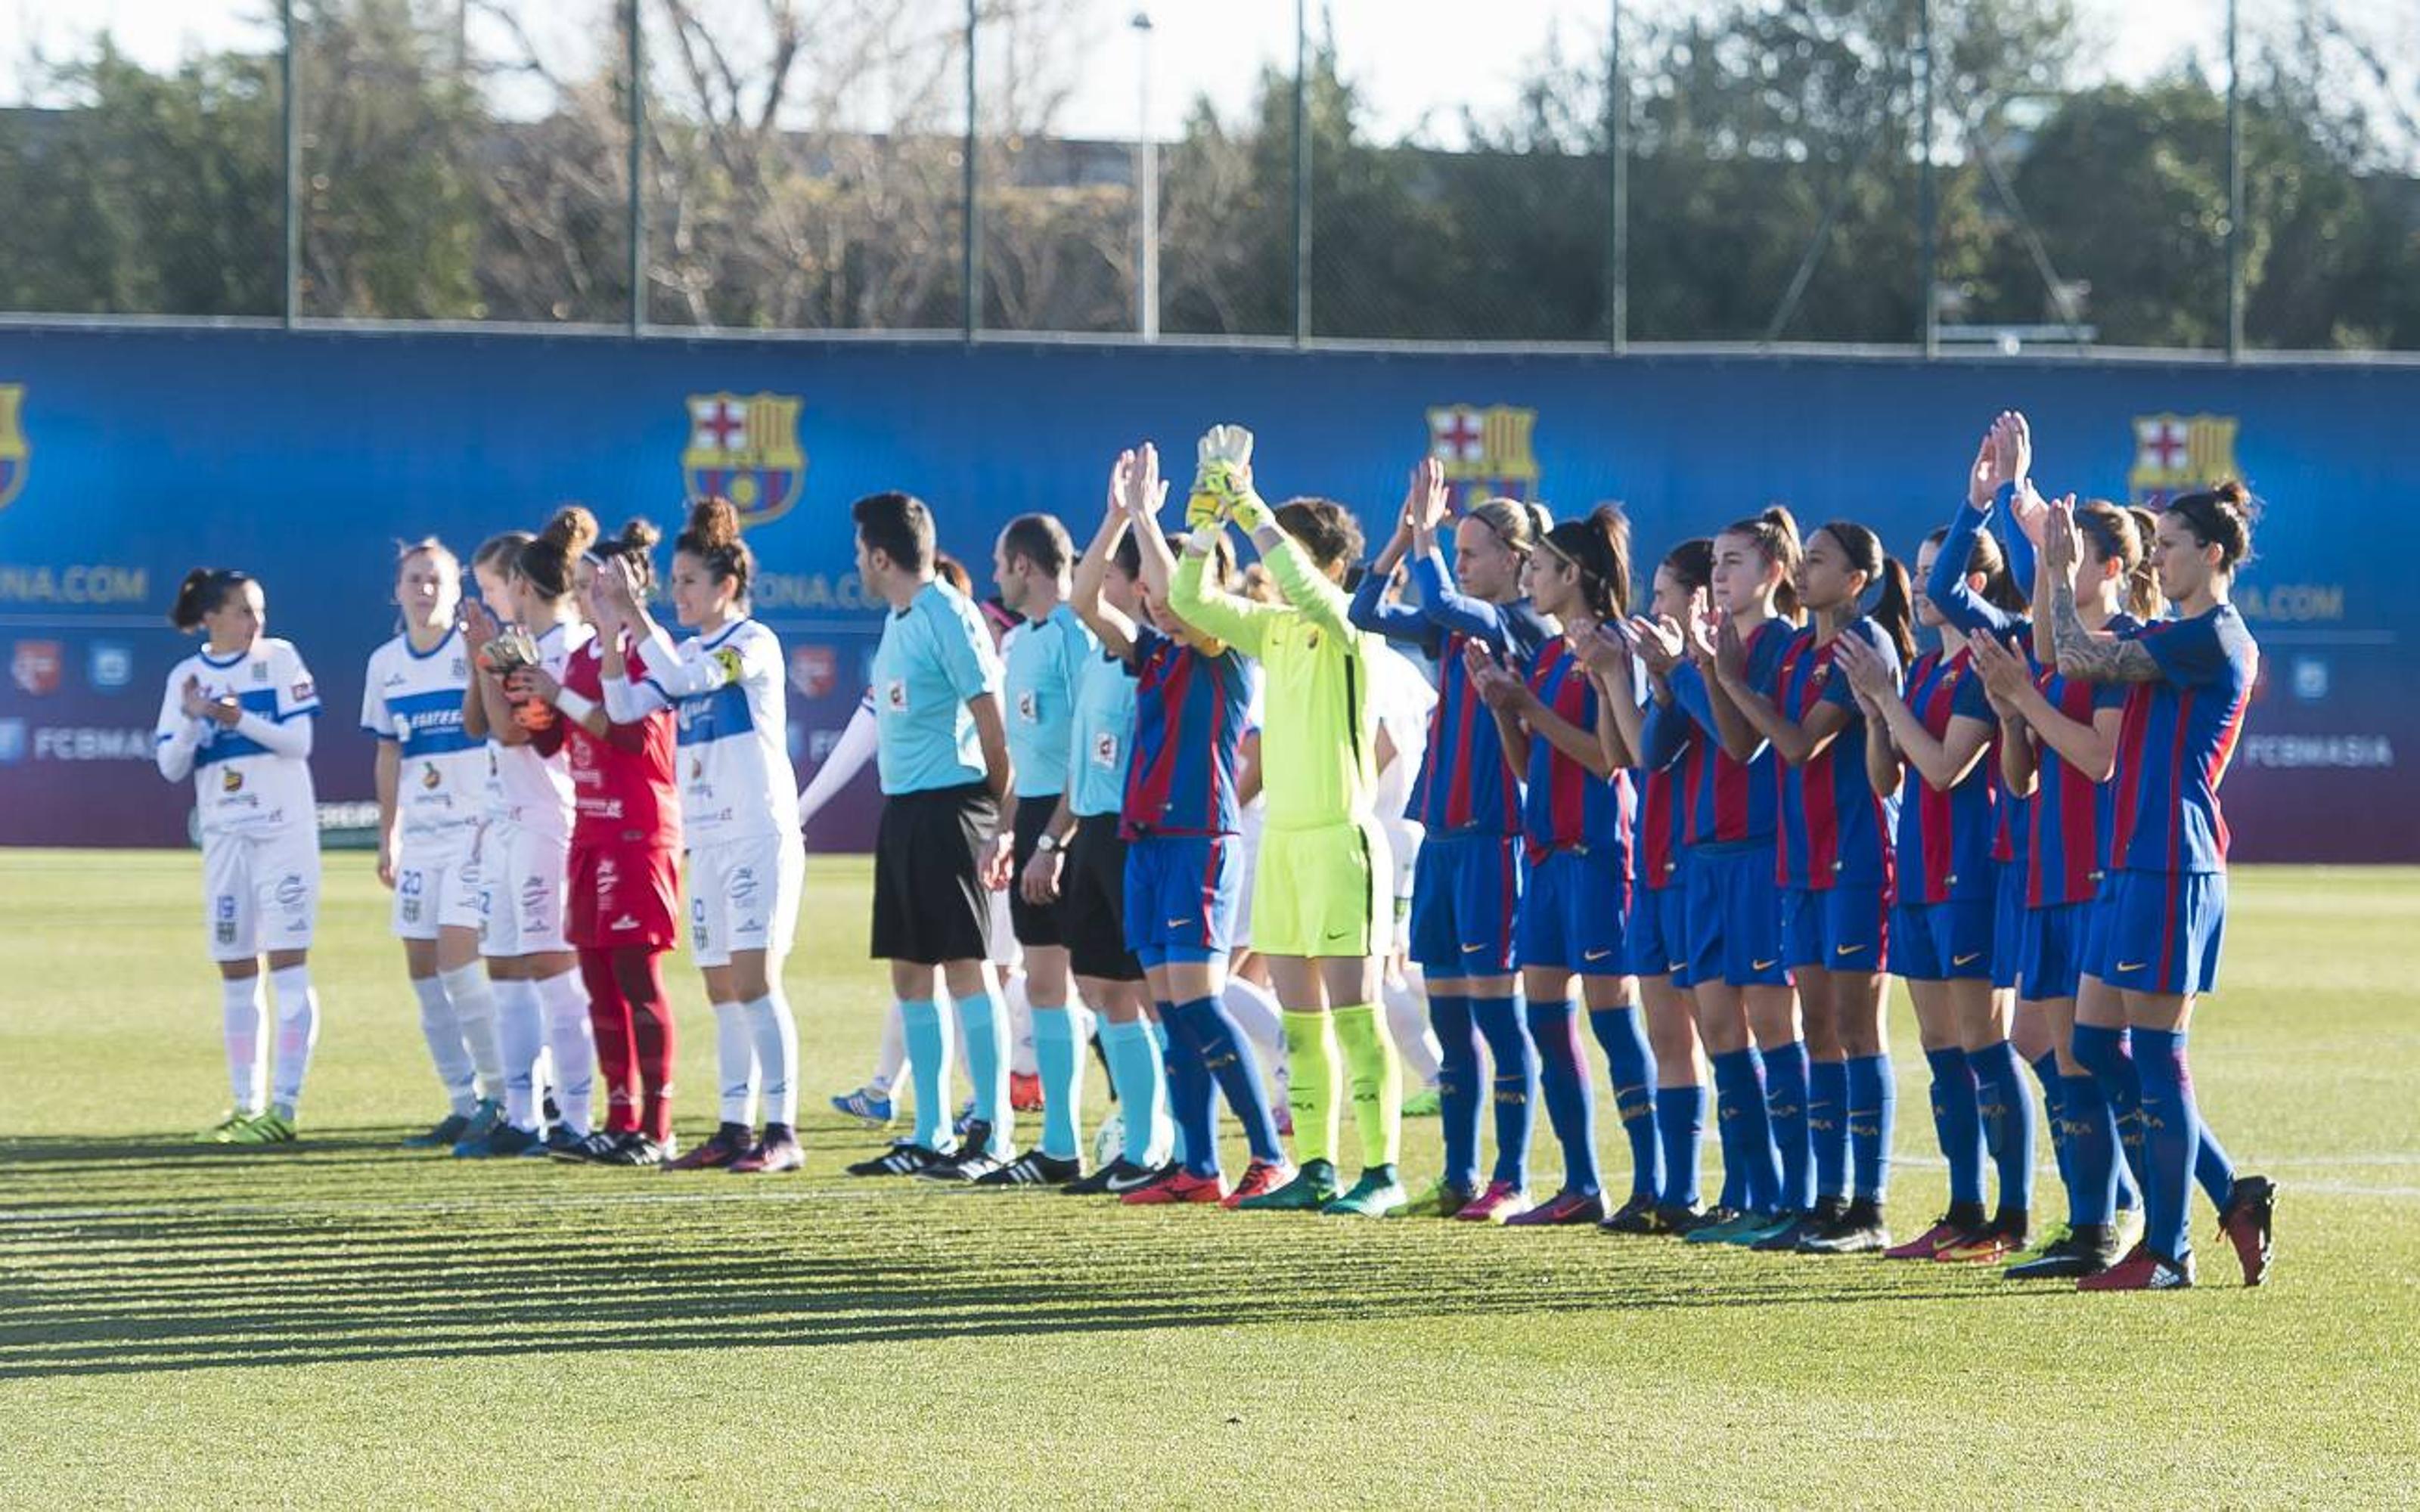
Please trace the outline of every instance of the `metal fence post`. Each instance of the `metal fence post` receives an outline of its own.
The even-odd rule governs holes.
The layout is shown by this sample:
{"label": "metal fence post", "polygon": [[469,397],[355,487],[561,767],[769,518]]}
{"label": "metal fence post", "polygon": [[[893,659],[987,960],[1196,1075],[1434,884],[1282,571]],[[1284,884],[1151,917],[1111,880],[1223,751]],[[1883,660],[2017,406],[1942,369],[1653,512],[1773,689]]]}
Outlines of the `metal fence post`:
{"label": "metal fence post", "polygon": [[961,331],[966,341],[972,342],[982,327],[983,304],[980,212],[979,204],[977,82],[978,0],[967,0],[965,28],[966,64],[965,72],[966,131],[963,151],[962,276],[964,295]]}
{"label": "metal fence post", "polygon": [[2230,361],[2240,360],[2244,335],[2244,289],[2242,239],[2245,211],[2245,193],[2242,142],[2238,0],[2228,0],[2226,11],[2226,52],[2228,72],[2226,123],[2226,162],[2228,202],[2226,244],[2226,352]]}
{"label": "metal fence post", "polygon": [[281,70],[281,124],[283,166],[281,196],[282,236],[281,318],[284,326],[291,330],[299,316],[300,228],[298,208],[300,167],[299,115],[296,99],[296,34],[293,0],[280,0],[279,14],[282,34]]}
{"label": "metal fence post", "polygon": [[625,11],[627,27],[626,53],[629,72],[627,110],[628,126],[627,231],[628,241],[628,299],[627,323],[630,336],[642,335],[647,319],[646,255],[647,231],[644,180],[645,159],[645,97],[642,0],[628,0]]}
{"label": "metal fence post", "polygon": [[1608,223],[1607,226],[1606,314],[1608,346],[1615,354],[1626,351],[1628,338],[1628,245],[1626,132],[1626,87],[1621,47],[1622,0],[1610,0],[1609,55],[1607,85]]}
{"label": "metal fence post", "polygon": [[1311,151],[1308,102],[1308,31],[1307,0],[1295,0],[1295,59],[1292,116],[1294,138],[1293,201],[1293,335],[1295,346],[1308,345],[1312,333],[1311,271],[1312,211],[1311,193]]}
{"label": "metal fence post", "polygon": [[1921,348],[1927,360],[1938,355],[1934,288],[1937,278],[1937,208],[1933,148],[1935,57],[1933,48],[1931,0],[1918,0],[1917,15],[1918,38],[1916,55],[1921,71],[1917,84],[1919,154],[1919,254]]}

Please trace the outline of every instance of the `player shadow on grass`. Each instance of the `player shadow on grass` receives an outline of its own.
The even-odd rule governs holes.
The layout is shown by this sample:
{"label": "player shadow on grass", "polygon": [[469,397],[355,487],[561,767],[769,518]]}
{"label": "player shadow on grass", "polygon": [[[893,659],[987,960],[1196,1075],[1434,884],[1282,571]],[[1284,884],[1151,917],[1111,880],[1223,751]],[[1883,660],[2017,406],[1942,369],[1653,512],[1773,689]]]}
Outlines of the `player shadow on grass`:
{"label": "player shadow on grass", "polygon": [[360,1165],[430,1162],[427,1153],[369,1149],[384,1133],[363,1131],[354,1161],[279,1163],[276,1151],[190,1163],[178,1182],[112,1183],[162,1163],[147,1139],[9,1141],[0,1163],[30,1145],[54,1151],[19,1165],[0,1196],[11,1305],[0,1321],[0,1380],[383,1360],[477,1359],[531,1352],[793,1347],[1558,1311],[1587,1318],[1639,1309],[1897,1304],[1988,1292],[1976,1276],[1916,1267],[1722,1253],[1578,1231],[1547,1233],[1093,1205],[1044,1192],[981,1193],[831,1177],[834,1151],[862,1139],[819,1130],[809,1178],[768,1181],[585,1171],[519,1161],[506,1169],[439,1159],[392,1183],[365,1183]]}

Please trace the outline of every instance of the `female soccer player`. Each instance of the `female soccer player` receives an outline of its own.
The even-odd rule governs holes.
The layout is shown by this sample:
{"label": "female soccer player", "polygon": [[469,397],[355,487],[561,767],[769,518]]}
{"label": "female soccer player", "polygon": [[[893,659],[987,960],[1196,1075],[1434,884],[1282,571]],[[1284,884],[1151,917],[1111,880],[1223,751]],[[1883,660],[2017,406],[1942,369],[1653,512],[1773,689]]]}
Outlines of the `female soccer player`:
{"label": "female soccer player", "polygon": [[[670,704],[679,732],[681,835],[688,849],[692,949],[717,1017],[720,1070],[726,1101],[719,1132],[684,1158],[692,1168],[720,1164],[735,1174],[791,1171],[804,1164],[795,1131],[798,1074],[796,1022],[782,987],[781,967],[793,942],[803,886],[804,846],[796,821],[796,784],[787,751],[786,669],[776,635],[749,615],[749,590],[756,566],[733,505],[721,498],[695,502],[675,543],[670,589],[676,618],[694,633],[676,647],[648,611],[642,569],[628,555],[600,570],[596,600],[613,627],[623,630],[636,665],[609,652],[604,688],[607,709],[616,725],[634,725]],[[766,1124],[760,1138],[727,1100],[761,1074]],[[611,981],[659,962],[659,953],[615,951]]]}
{"label": "female soccer player", "polygon": [[1529,1033],[1538,1052],[1544,1102],[1565,1162],[1563,1186],[1543,1204],[1505,1218],[1507,1225],[1531,1227],[1605,1222],[1608,1216],[1595,1164],[1593,1096],[1572,997],[1575,980],[1608,1058],[1619,1108],[1633,1155],[1633,1188],[1624,1212],[1652,1211],[1661,1187],[1653,1080],[1622,936],[1632,903],[1630,833],[1635,818],[1628,753],[1603,702],[1637,697],[1629,687],[1605,688],[1579,650],[1596,644],[1598,626],[1621,622],[1629,580],[1627,525],[1616,509],[1603,505],[1587,519],[1561,522],[1544,532],[1525,566],[1524,584],[1537,611],[1557,623],[1561,632],[1543,647],[1524,682],[1476,643],[1464,651],[1469,674],[1495,717],[1505,760],[1526,773],[1522,816],[1530,876],[1519,907],[1519,949]]}
{"label": "female soccer player", "polygon": [[[1536,1061],[1516,995],[1515,918],[1527,875],[1519,764],[1507,764],[1497,721],[1477,696],[1463,649],[1476,642],[1522,678],[1556,632],[1529,601],[1521,579],[1546,524],[1542,509],[1504,498],[1481,501],[1453,529],[1456,567],[1450,572],[1438,543],[1449,498],[1440,465],[1432,458],[1415,470],[1399,525],[1352,604],[1355,625],[1420,647],[1438,666],[1438,697],[1430,718],[1419,777],[1406,813],[1423,827],[1413,880],[1409,950],[1425,979],[1431,1021],[1443,1052],[1439,1082],[1446,1170],[1405,1209],[1411,1214],[1499,1223],[1528,1208],[1528,1159],[1537,1089]],[[1375,585],[1408,554],[1419,608],[1383,605]],[[1478,1180],[1480,1118],[1483,1092],[1491,1092],[1497,1156],[1483,1190]],[[1481,1082],[1480,1039],[1494,1067],[1492,1086]]]}
{"label": "female soccer player", "polygon": [[493,998],[478,958],[481,918],[475,865],[477,834],[486,813],[487,754],[463,727],[464,692],[470,682],[470,652],[455,622],[460,600],[460,563],[442,544],[430,537],[403,547],[396,559],[396,595],[405,628],[370,656],[365,680],[362,724],[378,741],[375,779],[380,816],[378,871],[381,883],[395,891],[392,928],[401,940],[424,1036],[452,1109],[435,1127],[405,1141],[415,1147],[452,1146],[502,1108],[502,1058],[496,1046]]}
{"label": "female soccer player", "polygon": [[[572,777],[556,743],[542,750],[535,741],[555,723],[555,713],[525,690],[507,687],[506,677],[522,670],[496,661],[501,625],[485,605],[465,607],[464,629],[473,644],[475,698],[465,695],[465,733],[489,739],[498,805],[481,839],[480,867],[485,927],[483,947],[495,984],[498,1033],[505,1081],[504,1118],[492,1130],[456,1145],[458,1156],[533,1156],[547,1153],[536,1067],[542,1054],[551,1058],[564,1124],[577,1117],[583,1134],[593,1086],[594,1046],[577,958],[566,936],[568,847],[574,810]],[[510,556],[504,583],[521,655],[535,655],[534,667],[556,680],[592,633],[574,602],[575,566],[597,536],[597,523],[585,509],[568,505]]]}
{"label": "female soccer player", "polygon": [[[1350,512],[1332,501],[1303,498],[1273,511],[1253,487],[1249,431],[1221,425],[1204,437],[1187,517],[1196,523],[1169,599],[1185,621],[1259,659],[1266,680],[1264,748],[1268,810],[1253,906],[1254,947],[1266,960],[1285,1017],[1290,1102],[1302,1169],[1291,1182],[1242,1206],[1372,1217],[1389,1216],[1408,1200],[1399,1181],[1402,1064],[1376,1013],[1389,859],[1374,814],[1375,766],[1373,691],[1364,649],[1376,641],[1352,625],[1342,579],[1360,551],[1360,532]],[[1264,606],[1204,584],[1210,545],[1230,519],[1250,533],[1285,603]],[[1365,1169],[1349,1191],[1337,1193],[1333,1151],[1347,1081]]]}
{"label": "female soccer player", "polygon": [[1787,646],[1769,687],[1751,682],[1734,640],[1715,663],[1724,692],[1780,758],[1778,867],[1786,963],[1793,972],[1803,1008],[1810,1063],[1807,1119],[1812,1146],[1815,1205],[1798,1223],[1757,1242],[1757,1247],[1823,1254],[1866,1253],[1887,1247],[1884,1213],[1893,1104],[1885,1025],[1896,795],[1868,780],[1863,714],[1847,677],[1836,674],[1835,653],[1842,637],[1859,641],[1887,665],[1892,676],[1914,656],[1908,575],[1864,525],[1843,520],[1823,525],[1809,536],[1796,573],[1800,600],[1814,621]]}
{"label": "female soccer player", "polygon": [[[1884,1252],[1898,1259],[1996,1260],[2024,1246],[2024,1175],[2002,1167],[2003,1199],[1996,1220],[1987,1217],[1982,1202],[1985,1139],[1969,1047],[1980,1051],[2008,1038],[1991,978],[1997,879],[1990,860],[1994,815],[1995,779],[1986,760],[1996,724],[1962,638],[1945,634],[1944,613],[1930,594],[1917,592],[1916,622],[1937,642],[1908,669],[1904,695],[1885,658],[1861,644],[1841,643],[1834,656],[1865,706],[1867,760],[1875,792],[1900,791],[1896,851],[1900,891],[1889,935],[1893,965],[1909,986],[1931,1077],[1931,1098],[1936,1132],[1950,1170],[1950,1209],[1918,1238]],[[1988,535],[1976,537],[1962,582],[2008,608],[2016,602],[1998,548]],[[1927,582],[1943,547],[1937,532],[1916,555],[1917,579]]]}
{"label": "female soccer player", "polygon": [[[1668,554],[1652,579],[1651,614],[1599,639],[1636,662],[1648,678],[1648,702],[1608,698],[1607,705],[1638,765],[1636,780],[1640,790],[1632,850],[1639,886],[1625,933],[1626,971],[1639,980],[1656,1066],[1656,1115],[1664,1184],[1654,1210],[1645,1214],[1618,1212],[1606,1225],[1613,1232],[1642,1235],[1685,1233],[1701,1221],[1699,1181],[1706,1102],[1702,1059],[1685,959],[1686,794],[1707,749],[1698,726],[1684,716],[1649,718],[1650,709],[1669,709],[1671,663],[1659,657],[1657,642],[1666,635],[1676,651],[1694,596],[1708,591],[1714,543],[1699,538],[1683,542]],[[1729,1171],[1726,1184],[1740,1180],[1742,1172]]]}
{"label": "female soccer player", "polygon": [[[2074,1057],[2072,1040],[2088,918],[2106,873],[2115,790],[2111,783],[2126,691],[2124,686],[2067,678],[2053,666],[2040,669],[1987,634],[1968,638],[1975,662],[2002,717],[2002,767],[2009,787],[2029,794],[2029,864],[2019,957],[2018,1012],[2041,1014],[2057,1064],[2055,1119],[2066,1129],[2068,1222],[2065,1232],[2006,1273],[2010,1279],[2078,1279],[2105,1270],[2123,1254],[2118,1213],[2134,1206],[2135,1195],[2117,1144],[2114,1110],[2104,1093]],[[2078,618],[2094,633],[2123,634],[2161,614],[2163,602],[2144,547],[2148,516],[2097,501],[2071,510],[2080,537]],[[2037,626],[2041,638],[2048,633],[2048,575],[2037,572]]]}
{"label": "female soccer player", "polygon": [[[1148,443],[1120,458],[1116,491],[1139,543],[1143,616],[1124,626],[1103,614],[1095,625],[1109,651],[1122,654],[1136,681],[1136,746],[1124,799],[1122,830],[1129,837],[1125,902],[1128,946],[1143,967],[1166,1038],[1165,1071],[1180,1150],[1175,1168],[1138,1181],[1132,1169],[1104,1185],[1131,1204],[1218,1203],[1231,1208],[1263,1200],[1296,1176],[1280,1143],[1255,1050],[1222,1001],[1240,875],[1238,765],[1249,698],[1249,667],[1241,654],[1175,614],[1171,591],[1186,573],[1217,572],[1215,591],[1224,593],[1233,559],[1196,539],[1187,545],[1188,565],[1180,570],[1156,516],[1164,493],[1155,447]],[[1243,1180],[1231,1192],[1220,1171],[1214,1122],[1214,1097],[1221,1095],[1243,1127],[1251,1157]],[[1139,1166],[1145,1145],[1130,1111],[1124,1166]],[[1142,1084],[1132,1072],[1121,1084]]]}
{"label": "female soccer player", "polygon": [[[156,765],[169,782],[195,779],[209,950],[222,977],[224,1041],[233,1097],[233,1107],[198,1138],[205,1143],[264,1145],[293,1142],[298,1106],[318,1027],[318,1006],[307,965],[319,888],[317,810],[308,762],[318,702],[311,674],[289,641],[266,636],[265,595],[257,581],[238,569],[195,568],[183,579],[168,618],[178,630],[205,636],[203,648],[171,669],[157,722]],[[263,1088],[269,1071],[259,977],[263,952],[274,990],[277,1029],[273,1089]]]}
{"label": "female soccer player", "polygon": [[[2133,1255],[2077,1284],[2092,1290],[2170,1289],[2195,1281],[2189,1229],[2190,1187],[2198,1165],[2228,1163],[2202,1123],[2186,1059],[2185,1038],[2197,996],[2214,987],[2225,922],[2226,831],[2217,794],[2240,734],[2257,668],[2257,647],[2229,596],[2234,574],[2250,557],[2256,505],[2239,482],[2176,498],[2159,516],[2151,558],[2175,617],[2115,637],[2096,635],[2082,622],[2077,606],[2078,533],[2071,509],[2055,505],[2047,523],[2042,565],[2050,579],[2052,634],[2058,670],[2067,677],[2131,685],[2118,738],[2111,865],[2118,874],[2102,910],[2094,975],[2120,993],[2125,1027],[2133,1037],[2133,1087],[2128,1088],[2116,1023],[2085,1021],[2088,1004],[2079,1002],[2078,1054],[2118,1103],[2138,1095],[2144,1139],[2145,1238]],[[2221,1228],[2234,1244],[2247,1287],[2263,1283],[2270,1265],[2275,1188],[2267,1179],[2220,1170],[2229,1194],[2221,1207]]]}

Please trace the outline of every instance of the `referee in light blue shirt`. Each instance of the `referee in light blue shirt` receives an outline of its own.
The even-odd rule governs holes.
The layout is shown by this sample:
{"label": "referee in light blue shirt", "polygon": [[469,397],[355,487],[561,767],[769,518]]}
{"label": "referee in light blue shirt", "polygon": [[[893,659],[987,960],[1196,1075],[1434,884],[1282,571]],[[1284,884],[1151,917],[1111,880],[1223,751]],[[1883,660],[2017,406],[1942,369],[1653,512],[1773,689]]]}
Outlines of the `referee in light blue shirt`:
{"label": "referee in light blue shirt", "polygon": [[[849,1169],[851,1174],[970,1181],[1001,1168],[1014,1157],[1007,1015],[987,964],[989,916],[985,891],[1008,882],[1010,835],[1000,823],[1014,784],[1001,705],[1001,668],[978,609],[935,576],[936,536],[930,510],[914,497],[889,491],[854,503],[858,570],[867,592],[890,606],[873,668],[878,772],[886,801],[877,835],[871,954],[891,961],[916,1090],[912,1139]],[[974,1119],[962,1141],[953,1136],[949,1104],[952,1010],[961,1018],[975,1102]]]}

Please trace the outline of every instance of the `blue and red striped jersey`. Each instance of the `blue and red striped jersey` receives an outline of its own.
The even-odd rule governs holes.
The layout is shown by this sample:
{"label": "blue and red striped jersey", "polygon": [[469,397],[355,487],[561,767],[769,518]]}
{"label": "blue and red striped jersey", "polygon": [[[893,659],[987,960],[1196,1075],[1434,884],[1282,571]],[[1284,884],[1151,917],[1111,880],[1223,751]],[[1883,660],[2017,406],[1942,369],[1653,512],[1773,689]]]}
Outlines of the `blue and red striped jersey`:
{"label": "blue and red striped jersey", "polygon": [[2209,872],[2225,871],[2229,839],[2217,793],[2237,745],[2257,671],[2258,647],[2239,611],[2228,602],[2199,616],[2146,624],[2124,634],[2147,648],[2162,671],[2161,680],[2131,686],[2118,744],[2111,860],[2119,869],[2152,872]]}
{"label": "blue and red striped jersey", "polygon": [[[1612,850],[1621,875],[1630,875],[1630,833],[1636,818],[1634,791],[1626,768],[1602,779],[1558,748],[1541,733],[1530,739],[1523,815],[1525,834],[1532,860],[1557,849]],[[1528,683],[1540,701],[1567,722],[1592,734],[1599,715],[1594,681],[1559,635],[1543,650]]]}
{"label": "blue and red striped jersey", "polygon": [[[1850,722],[1804,765],[1776,762],[1778,787],[1777,880],[1781,887],[1821,891],[1840,885],[1890,887],[1893,880],[1892,833],[1897,820],[1897,797],[1874,794],[1866,771],[1866,722],[1847,678],[1834,670],[1835,640],[1823,640],[1811,625],[1791,640],[1776,669],[1775,687],[1767,689],[1783,716],[1802,726],[1816,708],[1826,703],[1845,711]],[[1860,618],[1841,627],[1839,635],[1855,635],[1899,671],[1897,647],[1869,619]]]}
{"label": "blue and red striped jersey", "polygon": [[[1769,744],[1761,745],[1747,763],[1737,762],[1722,750],[1708,689],[1694,665],[1677,666],[1668,679],[1675,699],[1699,725],[1709,759],[1699,764],[1688,796],[1689,815],[1683,835],[1690,845],[1772,841],[1776,827],[1777,786],[1773,768],[1778,762]],[[1746,647],[1746,674],[1752,686],[1767,688],[1775,684],[1779,659],[1797,632],[1797,626],[1778,618],[1764,621],[1751,633]]]}
{"label": "blue and red striped jersey", "polygon": [[1671,705],[1649,702],[1643,732],[1644,751],[1638,752],[1640,800],[1636,810],[1635,856],[1640,882],[1653,891],[1675,883],[1686,854],[1686,828],[1691,810],[1687,799],[1699,779],[1699,768],[1706,760],[1706,740],[1694,719],[1677,706],[1677,698]]}
{"label": "blue and red striped jersey", "polygon": [[[1896,850],[1902,900],[1916,904],[1993,899],[1997,876],[1990,859],[1998,786],[1988,749],[1957,785],[1946,792],[1934,790],[1911,762],[1902,777]],[[1972,669],[1970,653],[1962,647],[1945,660],[1938,651],[1926,653],[1912,666],[1903,697],[1926,731],[1938,738],[1947,732],[1953,717],[1967,717],[1996,725],[1979,676]]]}
{"label": "blue and red striped jersey", "polygon": [[1134,755],[1127,775],[1120,828],[1124,836],[1225,834],[1239,829],[1237,775],[1241,745],[1249,719],[1250,684],[1246,658],[1232,649],[1211,656],[1146,625],[1138,625],[1128,667],[1136,681]]}
{"label": "blue and red striped jersey", "polygon": [[[2029,846],[2026,906],[2035,909],[2094,900],[2106,864],[2115,784],[2097,781],[2070,764],[2048,741],[2036,737],[2037,785],[2025,816]],[[2127,686],[2067,678],[2051,668],[2037,668],[2037,685],[2051,706],[2070,720],[2089,728],[2100,711],[2123,708],[2128,693]],[[2114,634],[2131,629],[2135,622],[2119,616],[2108,626]]]}

